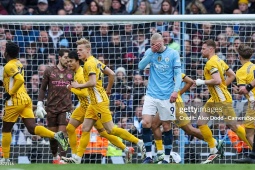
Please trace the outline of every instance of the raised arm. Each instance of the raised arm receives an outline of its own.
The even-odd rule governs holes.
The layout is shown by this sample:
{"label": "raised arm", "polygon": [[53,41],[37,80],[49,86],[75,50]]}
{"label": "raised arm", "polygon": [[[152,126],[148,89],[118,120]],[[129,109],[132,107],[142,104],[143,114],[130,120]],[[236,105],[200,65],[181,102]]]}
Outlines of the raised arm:
{"label": "raised arm", "polygon": [[138,66],[139,70],[144,70],[144,69],[151,61],[152,57],[154,53],[150,50],[152,49],[148,49],[145,53],[144,57],[143,58],[139,63]]}

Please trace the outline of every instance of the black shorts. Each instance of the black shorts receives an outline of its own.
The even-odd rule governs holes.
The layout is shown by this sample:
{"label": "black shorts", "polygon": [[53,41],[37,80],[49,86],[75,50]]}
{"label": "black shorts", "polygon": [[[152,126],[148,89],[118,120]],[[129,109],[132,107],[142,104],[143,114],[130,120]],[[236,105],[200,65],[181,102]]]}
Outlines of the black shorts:
{"label": "black shorts", "polygon": [[63,126],[67,126],[68,123],[70,119],[71,113],[71,112],[54,113],[52,113],[48,112],[47,115],[47,126],[50,127],[57,127],[62,125]]}

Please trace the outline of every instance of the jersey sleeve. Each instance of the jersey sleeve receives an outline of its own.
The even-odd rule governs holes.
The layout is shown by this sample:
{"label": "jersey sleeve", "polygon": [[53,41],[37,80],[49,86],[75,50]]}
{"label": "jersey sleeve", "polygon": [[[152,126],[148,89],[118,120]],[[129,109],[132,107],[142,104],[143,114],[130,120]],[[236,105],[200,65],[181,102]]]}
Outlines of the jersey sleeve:
{"label": "jersey sleeve", "polygon": [[246,84],[248,84],[252,82],[255,78],[255,65],[251,66],[251,67],[247,76],[246,80]]}
{"label": "jersey sleeve", "polygon": [[180,68],[181,66],[181,59],[179,54],[176,50],[173,54],[174,56],[174,62],[173,60],[174,64],[173,62],[174,68]]}
{"label": "jersey sleeve", "polygon": [[76,81],[80,84],[84,84],[85,82],[83,74],[77,74],[75,78],[75,82]]}
{"label": "jersey sleeve", "polygon": [[182,74],[181,77],[182,75],[182,81],[186,76],[183,72]]}
{"label": "jersey sleeve", "polygon": [[96,74],[97,67],[96,62],[92,61],[90,61],[85,64],[85,68],[83,68],[87,71],[85,72],[88,73],[88,76],[95,74]]}
{"label": "jersey sleeve", "polygon": [[[84,97],[88,96],[87,91],[87,89],[86,88],[80,89],[71,88],[71,92],[77,95],[78,96]],[[79,73],[75,75],[75,79],[74,80],[78,82],[80,84],[85,84],[85,82],[84,77],[82,72],[80,73]]]}
{"label": "jersey sleeve", "polygon": [[101,68],[99,69],[104,70],[105,70],[107,66],[103,63],[99,61],[100,65],[101,63]]}
{"label": "jersey sleeve", "polygon": [[50,74],[51,74],[51,67],[47,67],[43,74],[43,76],[40,89],[38,97],[38,101],[43,101],[45,97],[46,91],[48,86]]}
{"label": "jersey sleeve", "polygon": [[143,59],[144,58],[149,55],[152,55],[153,53],[151,49],[152,48],[148,48],[145,52],[144,55]]}
{"label": "jersey sleeve", "polygon": [[237,85],[241,86],[239,85],[245,85],[246,83],[246,77],[247,73],[242,72],[244,71],[238,70],[236,74]]}
{"label": "jersey sleeve", "polygon": [[206,68],[211,75],[218,72],[218,68],[216,63],[214,61],[210,61],[210,59],[206,64]]}
{"label": "jersey sleeve", "polygon": [[223,61],[224,65],[224,71],[228,71],[229,70],[229,66]]}
{"label": "jersey sleeve", "polygon": [[255,68],[254,66],[251,74],[251,79],[254,80],[255,78]]}
{"label": "jersey sleeve", "polygon": [[4,67],[4,71],[9,77],[13,77],[19,73],[20,73],[18,68],[17,65],[13,64],[8,64]]}
{"label": "jersey sleeve", "polygon": [[85,97],[87,97],[88,96],[87,89],[85,88],[81,90],[80,89],[72,88],[71,87],[71,92],[78,96]]}
{"label": "jersey sleeve", "polygon": [[49,79],[51,72],[51,67],[47,67],[44,72],[43,75],[42,82],[47,82],[45,83],[41,83],[43,84],[47,84],[48,86]]}
{"label": "jersey sleeve", "polygon": [[151,48],[150,48],[146,50],[144,55],[142,59],[138,64],[139,71],[140,70],[144,70],[147,65],[151,63],[151,60],[154,53],[152,52]]}
{"label": "jersey sleeve", "polygon": [[179,53],[176,51],[173,52],[174,57],[172,58],[174,58],[173,62],[174,68],[180,68],[181,66],[181,62]]}

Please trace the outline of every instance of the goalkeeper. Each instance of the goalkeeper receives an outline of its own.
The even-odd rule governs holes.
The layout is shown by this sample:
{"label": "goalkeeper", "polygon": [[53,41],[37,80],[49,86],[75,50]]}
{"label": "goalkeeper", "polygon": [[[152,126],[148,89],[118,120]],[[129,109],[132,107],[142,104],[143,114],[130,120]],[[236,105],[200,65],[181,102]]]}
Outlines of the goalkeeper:
{"label": "goalkeeper", "polygon": [[[59,52],[59,63],[55,66],[47,67],[44,73],[39,93],[36,113],[37,117],[42,118],[47,114],[47,118],[48,128],[49,129],[55,132],[58,131],[63,131],[66,135],[66,128],[71,112],[72,106],[71,93],[67,88],[66,90],[66,85],[70,83],[73,79],[73,71],[67,69],[67,58],[69,50],[65,49],[61,49]],[[50,146],[53,156],[53,164],[63,164],[64,162],[60,160],[60,158],[58,155],[58,144],[56,140],[50,138]],[[45,97],[46,91],[47,90],[47,103],[46,112],[44,109],[43,101]],[[60,156],[66,156],[66,150],[65,152],[61,146],[60,148]]]}
{"label": "goalkeeper", "polygon": [[[74,158],[77,153],[77,137],[75,131],[78,126],[83,123],[84,118],[87,108],[89,105],[89,96],[88,92],[86,88],[79,90],[80,89],[71,88],[71,85],[67,85],[67,88],[72,92],[78,96],[80,102],[80,106],[76,108],[72,114],[69,122],[67,126],[67,132],[72,153],[72,158],[73,156]],[[126,147],[116,136],[108,134],[105,130],[100,120],[96,121],[94,125],[95,127],[98,131],[101,137],[105,137],[107,139],[113,144],[123,150],[126,154],[126,160],[125,158],[126,163],[127,163],[131,162],[132,154],[134,153],[134,149],[131,147]],[[68,56],[68,62],[69,68],[75,72],[74,79],[74,81],[76,81],[80,84],[84,84],[85,82],[83,74],[83,69],[80,65],[80,61],[78,57],[78,55],[76,51],[71,51]],[[73,163],[71,159],[63,157],[62,158],[63,160],[67,162]]]}

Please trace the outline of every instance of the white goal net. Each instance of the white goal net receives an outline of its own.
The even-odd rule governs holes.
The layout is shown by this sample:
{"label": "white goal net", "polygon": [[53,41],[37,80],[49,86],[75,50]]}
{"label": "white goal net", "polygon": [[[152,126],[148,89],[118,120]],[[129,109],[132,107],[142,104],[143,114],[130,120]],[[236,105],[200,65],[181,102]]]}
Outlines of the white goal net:
{"label": "white goal net", "polygon": [[[18,17],[0,18],[0,35],[1,65],[5,63],[3,56],[6,40],[16,42],[20,48],[19,58],[24,66],[25,72],[26,87],[36,109],[38,93],[43,72],[47,66],[57,64],[58,52],[61,48],[76,50],[76,41],[83,37],[91,41],[93,55],[117,73],[115,83],[110,97],[111,103],[110,108],[112,112],[113,120],[116,125],[129,131],[141,139],[141,113],[149,72],[149,67],[142,71],[138,71],[138,63],[142,58],[145,52],[150,46],[150,36],[156,32],[163,34],[165,45],[180,52],[183,65],[183,72],[192,79],[203,78],[203,68],[206,61],[201,56],[201,45],[204,40],[211,39],[215,40],[217,45],[217,55],[222,59],[235,71],[240,67],[236,50],[240,43],[246,43],[255,49],[255,27],[254,16],[245,17],[224,15],[216,17],[212,15],[203,16],[146,16],[142,19],[138,16],[102,16],[98,17],[82,16],[67,16],[61,18],[48,16],[30,16]],[[12,130],[11,158],[16,162],[51,163],[52,158],[48,139],[33,136],[28,133],[20,118]],[[199,163],[208,156],[209,150],[206,143],[184,133],[179,128],[174,126],[174,149],[182,158],[182,163]],[[249,149],[242,141],[231,136],[232,132],[222,121],[211,121],[210,126],[213,132],[213,136],[218,139],[224,139],[226,144],[225,157],[219,161],[223,163],[233,163],[233,159],[242,158],[247,154]],[[108,141],[101,153],[85,152],[84,163],[123,163],[123,154],[120,150],[116,150]],[[186,106],[195,106],[199,107],[208,100],[209,96],[208,90],[205,86],[199,87],[192,86],[183,96],[183,100]],[[228,86],[233,98],[233,103],[237,116],[244,117],[247,102],[244,97],[239,97],[233,94],[230,86]],[[137,152],[133,157],[133,163],[141,163],[139,150],[134,146]],[[38,124],[47,125],[46,119],[36,119]],[[78,105],[78,98],[72,95],[74,108]],[[4,104],[1,98],[0,110],[3,115]],[[196,120],[191,120],[192,125],[196,128]],[[190,111],[187,115],[191,116],[195,113]],[[255,54],[251,59],[255,63]],[[107,78],[105,78],[105,85],[107,85]],[[133,145],[124,141],[129,146]]]}

